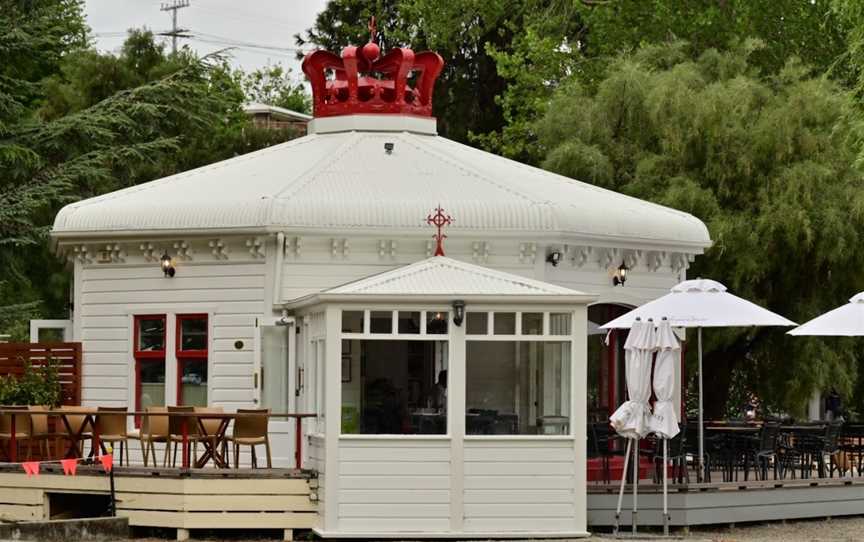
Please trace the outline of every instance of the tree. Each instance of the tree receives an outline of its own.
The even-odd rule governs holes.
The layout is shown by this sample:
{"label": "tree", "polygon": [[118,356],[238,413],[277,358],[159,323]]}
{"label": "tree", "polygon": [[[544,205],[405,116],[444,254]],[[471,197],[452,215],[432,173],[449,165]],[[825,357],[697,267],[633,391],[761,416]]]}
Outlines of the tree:
{"label": "tree", "polygon": [[68,291],[67,274],[50,250],[47,235],[56,212],[63,204],[216,161],[294,137],[293,133],[271,131],[265,134],[251,126],[241,108],[245,98],[236,78],[220,58],[198,58],[187,51],[168,56],[147,31],[132,31],[120,55],[101,54],[89,49],[79,1],[57,0],[41,2],[10,2],[0,12],[0,262],[5,274],[0,286],[0,328],[20,339],[26,334],[26,320],[39,315],[65,316]]}
{"label": "tree", "polygon": [[[861,174],[853,166],[856,152],[852,94],[830,79],[816,76],[798,60],[790,59],[775,75],[759,70],[761,43],[750,41],[725,52],[710,48],[693,60],[690,43],[647,46],[617,56],[593,86],[575,78],[560,88],[536,127],[546,169],[695,214],[707,224],[715,244],[697,260],[688,274],[721,279],[733,292],[801,322],[844,302],[854,292],[864,289],[864,276],[856,272],[864,263],[860,247],[864,230],[864,194]],[[769,407],[800,414],[813,390],[832,386],[849,395],[857,379],[857,354],[850,342],[788,337],[773,329],[728,330],[706,332],[705,356],[706,404],[709,417],[723,414],[733,371],[743,371],[752,387]]]}
{"label": "tree", "polygon": [[311,99],[303,84],[294,80],[291,69],[284,69],[280,64],[255,70],[249,74],[239,73],[240,83],[248,101],[261,103],[281,107],[303,113],[311,113]]}

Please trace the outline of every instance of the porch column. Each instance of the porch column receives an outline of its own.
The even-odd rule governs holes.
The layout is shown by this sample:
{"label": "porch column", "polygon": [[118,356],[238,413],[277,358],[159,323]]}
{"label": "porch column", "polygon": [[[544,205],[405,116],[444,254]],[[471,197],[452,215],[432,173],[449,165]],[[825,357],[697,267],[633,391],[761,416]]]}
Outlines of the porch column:
{"label": "porch column", "polygon": [[466,357],[465,330],[467,322],[458,327],[451,323],[452,327],[449,342],[448,391],[447,395],[448,403],[447,407],[451,441],[450,468],[450,528],[452,532],[462,532],[464,528],[464,448],[466,396]]}

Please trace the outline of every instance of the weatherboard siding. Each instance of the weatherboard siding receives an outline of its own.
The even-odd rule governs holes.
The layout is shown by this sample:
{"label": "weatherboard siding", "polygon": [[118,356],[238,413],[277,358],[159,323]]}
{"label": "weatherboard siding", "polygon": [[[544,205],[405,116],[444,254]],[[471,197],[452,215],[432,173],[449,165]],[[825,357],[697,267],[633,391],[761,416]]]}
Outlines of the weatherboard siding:
{"label": "weatherboard siding", "polygon": [[339,443],[338,524],[340,530],[359,532],[420,532],[442,532],[450,529],[450,496],[451,448],[449,439],[384,439],[340,438]]}
{"label": "weatherboard siding", "polygon": [[464,528],[466,532],[525,531],[539,532],[544,531],[570,532],[577,530],[575,500],[575,453],[573,440],[565,440],[537,438],[530,440],[485,439],[481,440],[467,439],[464,443]]}
{"label": "weatherboard siding", "polygon": [[[260,318],[269,307],[265,299],[266,265],[262,262],[249,263],[211,263],[179,262],[176,277],[163,279],[157,263],[137,265],[93,265],[81,267],[80,291],[76,296],[76,318],[80,319],[80,337],[84,357],[82,385],[82,402],[87,405],[136,407],[129,390],[134,390],[132,363],[133,316],[137,314],[164,314],[211,313],[210,331],[209,402],[230,409],[253,406],[253,378],[256,318]],[[238,340],[244,343],[239,351],[234,344]]]}

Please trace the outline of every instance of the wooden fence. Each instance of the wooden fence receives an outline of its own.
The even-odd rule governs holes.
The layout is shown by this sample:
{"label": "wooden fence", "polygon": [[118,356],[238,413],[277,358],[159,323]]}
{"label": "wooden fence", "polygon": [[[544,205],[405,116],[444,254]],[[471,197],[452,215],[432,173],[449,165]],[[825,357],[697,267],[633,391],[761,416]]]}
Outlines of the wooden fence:
{"label": "wooden fence", "polygon": [[81,399],[81,364],[82,354],[81,343],[75,342],[59,342],[57,343],[0,343],[0,376],[23,374],[25,366],[28,362],[35,367],[43,366],[52,359],[57,365],[61,387],[61,405],[80,405]]}

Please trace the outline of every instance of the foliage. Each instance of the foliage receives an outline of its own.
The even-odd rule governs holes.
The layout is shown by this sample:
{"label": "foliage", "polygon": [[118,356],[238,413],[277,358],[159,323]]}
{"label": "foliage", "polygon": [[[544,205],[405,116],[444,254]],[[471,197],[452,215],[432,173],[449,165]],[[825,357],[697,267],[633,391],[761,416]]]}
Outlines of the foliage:
{"label": "foliage", "polygon": [[17,377],[12,375],[0,376],[0,405],[42,405],[54,408],[60,404],[61,396],[61,385],[57,363],[52,359],[46,364],[36,367],[29,363],[25,364],[23,375]]}
{"label": "foliage", "polygon": [[285,69],[278,65],[256,70],[248,74],[240,73],[240,82],[247,100],[251,102],[256,102],[280,107],[306,114],[311,113],[311,99],[303,84],[295,81],[290,69]]}
{"label": "foliage", "polygon": [[[43,2],[14,2],[0,12],[0,230],[0,264],[5,272],[0,284],[0,328],[20,341],[26,333],[23,321],[46,314],[55,317],[65,314],[69,277],[52,251],[46,235],[55,214],[63,204],[221,160],[295,137],[296,132],[268,131],[251,126],[241,108],[246,98],[242,87],[243,75],[234,73],[219,56],[197,58],[187,50],[169,56],[149,31],[132,30],[119,55],[100,53],[89,47],[79,1],[52,0]],[[268,81],[268,91],[279,96],[279,79]],[[298,94],[296,87],[284,95]]]}
{"label": "foliage", "polygon": [[[861,174],[853,168],[855,123],[852,95],[826,77],[814,77],[799,61],[792,59],[775,75],[761,75],[755,60],[762,44],[751,41],[727,52],[710,49],[691,61],[689,44],[678,42],[669,45],[645,46],[634,52],[617,56],[596,85],[587,85],[574,78],[557,92],[546,115],[536,126],[546,168],[585,181],[692,213],[708,225],[714,244],[688,273],[720,279],[735,293],[801,322],[845,301],[851,292],[864,289],[864,276],[855,272],[864,262],[860,247],[864,228],[864,196]],[[856,353],[850,343],[795,338],[794,349],[780,330],[715,330],[705,331],[706,408],[717,416],[726,403],[732,371],[739,366],[765,405],[772,410],[799,413],[814,388],[825,388],[829,383],[848,396],[858,375]]]}

